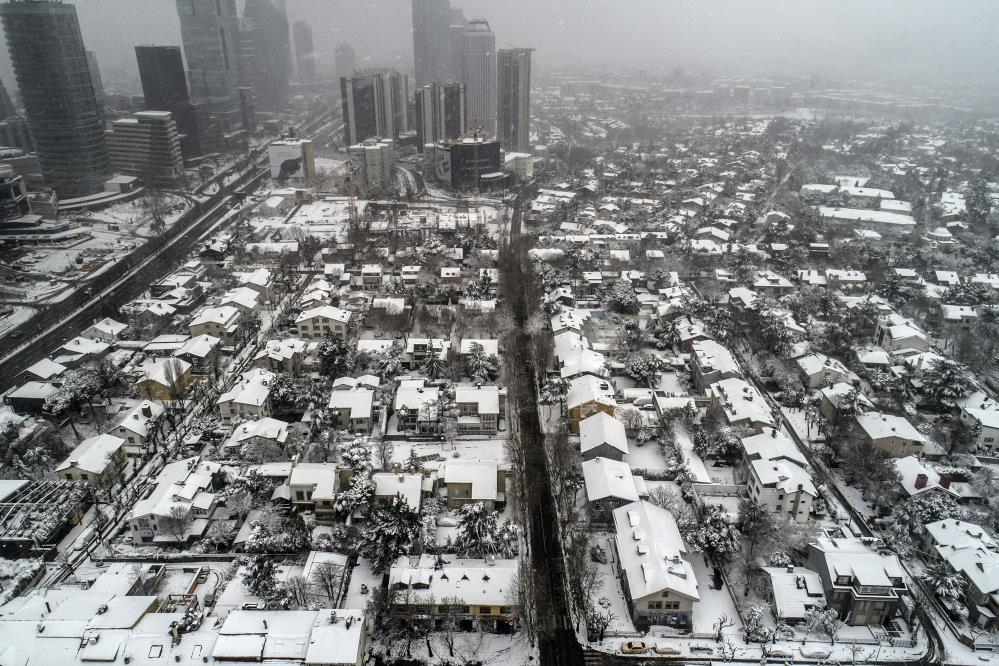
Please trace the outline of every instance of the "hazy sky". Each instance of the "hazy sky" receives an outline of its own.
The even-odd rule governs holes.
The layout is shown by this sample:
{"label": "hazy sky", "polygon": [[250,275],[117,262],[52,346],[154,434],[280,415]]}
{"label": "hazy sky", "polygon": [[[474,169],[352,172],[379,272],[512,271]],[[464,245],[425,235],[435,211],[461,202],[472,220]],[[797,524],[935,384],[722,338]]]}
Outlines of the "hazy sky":
{"label": "hazy sky", "polygon": [[[740,71],[820,71],[842,77],[892,79],[913,78],[998,81],[999,46],[994,34],[999,23],[999,0],[451,0],[471,18],[487,17],[496,32],[498,46],[532,46],[539,62],[550,65],[568,63],[648,66],[651,70],[708,65],[719,75],[735,67]],[[339,40],[354,43],[360,63],[412,66],[411,12],[409,0],[286,0],[290,19],[306,19],[313,25],[317,51],[322,60]],[[174,0],[76,0],[87,47],[95,51],[106,79],[113,78],[114,70],[135,76],[133,45],[147,43],[180,44],[179,29]]]}

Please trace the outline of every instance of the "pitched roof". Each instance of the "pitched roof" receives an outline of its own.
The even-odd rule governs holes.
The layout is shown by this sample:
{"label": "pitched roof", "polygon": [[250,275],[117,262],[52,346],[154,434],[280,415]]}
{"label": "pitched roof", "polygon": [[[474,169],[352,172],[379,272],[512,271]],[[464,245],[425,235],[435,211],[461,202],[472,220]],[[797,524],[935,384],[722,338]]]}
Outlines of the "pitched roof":
{"label": "pitched roof", "polygon": [[686,551],[675,520],[671,513],[646,501],[636,501],[614,509],[613,516],[616,534],[615,543],[621,569],[625,572],[629,595],[633,601],[666,591],[699,602],[698,584],[691,565],[684,557]]}
{"label": "pitched roof", "polygon": [[584,454],[604,444],[627,454],[629,450],[624,424],[618,420],[604,412],[598,412],[580,421],[579,425],[580,433],[580,451]]}

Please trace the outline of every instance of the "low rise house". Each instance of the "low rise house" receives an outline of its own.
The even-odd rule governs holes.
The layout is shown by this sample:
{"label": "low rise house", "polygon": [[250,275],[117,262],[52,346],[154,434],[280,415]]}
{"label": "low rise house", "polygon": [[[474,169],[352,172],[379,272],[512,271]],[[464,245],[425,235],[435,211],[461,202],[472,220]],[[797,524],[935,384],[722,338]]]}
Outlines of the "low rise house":
{"label": "low rise house", "polygon": [[691,350],[691,362],[694,386],[699,390],[703,390],[712,384],[724,379],[744,377],[737,361],[727,348],[713,340],[702,340],[692,343]]}
{"label": "low rise house", "polygon": [[400,432],[410,431],[420,433],[435,432],[438,426],[439,416],[433,406],[439,404],[440,392],[438,386],[431,386],[423,379],[402,379],[396,393],[393,407],[397,420],[397,427]]}
{"label": "low rise house", "polygon": [[958,328],[966,330],[971,329],[978,321],[979,317],[978,312],[975,307],[968,305],[958,305],[940,304],[941,316],[945,324]]}
{"label": "low rise house", "polygon": [[59,388],[53,384],[47,382],[29,381],[13,389],[4,396],[4,401],[16,414],[29,415],[40,415],[46,411],[46,401],[52,396],[58,392]]}
{"label": "low rise house", "polygon": [[955,401],[959,410],[959,417],[963,423],[971,427],[977,426],[978,434],[977,445],[985,449],[994,450],[999,444],[999,403],[980,390],[968,396]]}
{"label": "low rise house", "polygon": [[376,410],[375,392],[371,389],[356,386],[347,390],[333,390],[330,396],[328,407],[335,415],[336,422],[339,427],[343,427],[356,434],[369,434],[375,422]]}
{"label": "low rise house", "polygon": [[759,459],[749,461],[749,497],[772,512],[785,514],[794,522],[803,523],[807,521],[818,494],[808,471],[797,463],[786,459]]}
{"label": "low rise house", "polygon": [[116,342],[121,334],[128,328],[127,324],[119,322],[109,317],[107,317],[90,326],[81,333],[81,337],[91,340],[100,341],[108,343]]}
{"label": "low rise house", "polygon": [[506,390],[493,385],[485,386],[457,386],[455,390],[455,405],[458,412],[458,432],[462,434],[494,434],[498,432],[500,418],[505,409]]}
{"label": "low rise house", "polygon": [[720,410],[728,426],[747,426],[758,432],[763,432],[765,428],[776,428],[776,422],[770,407],[756,388],[741,378],[730,378],[716,382],[708,387],[705,393],[711,399],[712,407]]}
{"label": "low rise house", "polygon": [[222,306],[231,306],[237,308],[244,316],[250,316],[259,314],[261,306],[262,296],[258,291],[248,287],[238,287],[228,291],[220,298],[219,303]]}
{"label": "low rise house", "polygon": [[880,543],[873,544],[866,540],[852,537],[838,538],[822,536],[808,546],[808,567],[820,574],[829,608],[836,610],[841,620],[853,626],[881,627],[895,616],[900,603],[900,595],[908,593],[903,568],[897,556]]}
{"label": "low rise house", "polygon": [[155,480],[156,487],[149,496],[136,502],[126,518],[134,545],[181,545],[203,537],[216,506],[215,485],[221,470],[221,464],[191,458],[166,464]]}
{"label": "low rise house", "polygon": [[410,369],[419,369],[423,364],[431,349],[441,358],[445,358],[449,352],[451,344],[449,340],[442,339],[416,338],[411,337],[406,340],[406,346],[404,352],[404,358],[407,364]]}
{"label": "low rise house", "polygon": [[816,353],[797,359],[797,364],[801,373],[806,387],[810,389],[817,389],[829,386],[838,382],[849,381],[853,375],[841,362],[820,353]]}
{"label": "low rise house", "polygon": [[243,272],[235,274],[237,284],[241,287],[247,287],[259,292],[263,300],[269,300],[273,279],[271,271],[267,268],[259,268],[251,272]]}
{"label": "low rise house", "polygon": [[871,445],[892,457],[903,457],[912,455],[918,457],[922,456],[926,438],[903,417],[874,412],[870,412],[857,415],[856,419],[863,436]]}
{"label": "low rise house", "polygon": [[588,514],[593,523],[611,523],[613,511],[625,504],[638,501],[641,497],[647,495],[644,480],[633,475],[628,464],[610,459],[597,457],[583,462],[582,469]]}
{"label": "low rise house", "polygon": [[628,454],[628,443],[623,423],[604,412],[598,412],[579,422],[580,438],[580,450],[583,460],[589,460],[599,457],[620,461]]}
{"label": "low rise house", "polygon": [[769,579],[768,599],[776,613],[789,625],[801,624],[807,619],[809,611],[826,607],[826,599],[820,574],[805,567],[787,566],[789,567],[766,567],[762,569]]}
{"label": "low rise house", "polygon": [[202,658],[216,663],[233,662],[240,664],[255,663],[278,663],[291,665],[358,666],[364,663],[367,637],[367,629],[364,609],[324,609],[316,610],[232,610],[217,629],[218,635],[213,642],[204,641],[210,646],[210,655]]}
{"label": "low rise house", "polygon": [[117,479],[126,462],[125,439],[109,434],[100,434],[86,439],[73,449],[69,456],[54,469],[56,478],[73,481],[83,481],[96,488],[110,488]]}
{"label": "low rise house", "polygon": [[178,358],[165,358],[140,366],[142,376],[136,383],[140,394],[149,400],[172,401],[181,399],[194,380],[191,370],[191,364]]}
{"label": "low rise house", "polygon": [[296,338],[287,338],[279,340],[268,340],[263,348],[254,356],[254,363],[256,367],[297,376],[301,373],[306,363],[310,343],[304,340]]}
{"label": "low rise house", "polygon": [[210,335],[220,339],[223,345],[230,346],[235,344],[239,336],[240,326],[243,315],[238,308],[228,305],[216,307],[205,307],[198,311],[188,326],[191,336]]}
{"label": "low rise house", "polygon": [[674,517],[666,510],[645,501],[634,501],[619,507],[612,512],[617,556],[614,562],[615,571],[621,579],[631,618],[637,628],[644,631],[654,624],[688,630],[692,627],[693,607],[700,599],[698,584],[692,566],[686,558],[687,552]]}
{"label": "low rise house", "polygon": [[332,517],[334,503],[339,487],[340,476],[336,465],[328,463],[298,463],[293,466],[284,486],[279,486],[275,491],[275,496],[285,496],[295,510],[315,511],[317,520],[327,520]]}
{"label": "low rise house", "polygon": [[439,475],[439,490],[446,499],[449,510],[457,509],[466,503],[481,502],[490,510],[497,510],[505,506],[506,498],[505,490],[506,486],[507,468],[494,462],[464,461],[451,460],[442,464]]}
{"label": "low rise house", "polygon": [[569,414],[570,426],[573,433],[579,433],[579,425],[582,420],[599,412],[603,412],[613,417],[617,406],[613,390],[608,380],[589,375],[585,375],[570,381],[566,399],[566,404]]}
{"label": "low rise house", "polygon": [[351,312],[328,305],[324,305],[303,311],[296,319],[295,323],[298,337],[309,340],[320,340],[329,335],[334,337],[343,338],[347,335],[347,329],[351,316]]}
{"label": "low rise house", "polygon": [[236,382],[234,386],[219,397],[217,402],[223,422],[230,424],[236,419],[251,420],[270,416],[272,412],[272,404],[270,396],[270,386],[276,376],[270,371],[256,368],[243,374],[240,380]]}
{"label": "low rise house", "polygon": [[204,376],[212,373],[217,367],[220,355],[222,342],[220,338],[206,334],[191,337],[182,344],[172,355],[190,364],[192,375]]}
{"label": "low rise house", "polygon": [[19,378],[19,383],[24,384],[28,382],[44,382],[57,383],[61,381],[62,376],[69,368],[48,358],[44,358],[24,370]]}
{"label": "low rise house", "polygon": [[380,472],[372,474],[372,480],[374,487],[374,494],[376,501],[390,501],[397,496],[404,500],[409,508],[415,512],[419,512],[421,505],[425,480],[422,474],[417,473],[389,472]]}
{"label": "low rise house", "polygon": [[925,333],[906,319],[896,314],[892,314],[880,319],[875,334],[875,339],[878,345],[889,352],[904,355],[908,353],[929,352],[929,340]]}
{"label": "low rise house", "polygon": [[245,453],[254,448],[259,449],[270,448],[277,451],[283,450],[288,439],[289,433],[289,424],[283,421],[269,417],[266,417],[245,422],[235,427],[229,437],[222,445],[221,452],[226,455],[234,458],[247,457]]}
{"label": "low rise house", "polygon": [[759,271],[756,276],[753,282],[753,290],[763,295],[778,298],[794,291],[796,287],[790,280],[772,271]]}
{"label": "low rise house", "polygon": [[865,411],[873,409],[873,404],[861,391],[859,387],[844,382],[840,382],[824,387],[818,392],[819,402],[819,408],[824,417],[837,426],[841,417],[845,414],[851,417],[859,411]]}
{"label": "low rise house", "polygon": [[478,625],[484,625],[494,632],[509,633],[513,628],[512,621],[517,600],[513,592],[519,567],[519,560],[491,558],[487,560],[464,559],[448,554],[439,555],[425,554],[418,557],[400,557],[389,570],[389,602],[392,613],[407,618],[421,618],[432,628],[442,628],[445,623],[456,622],[459,630],[467,631]]}
{"label": "low rise house", "polygon": [[149,446],[156,420],[161,418],[165,413],[165,409],[158,401],[144,400],[127,412],[118,424],[111,429],[110,433],[125,440],[126,455],[130,457],[140,457],[149,452]]}

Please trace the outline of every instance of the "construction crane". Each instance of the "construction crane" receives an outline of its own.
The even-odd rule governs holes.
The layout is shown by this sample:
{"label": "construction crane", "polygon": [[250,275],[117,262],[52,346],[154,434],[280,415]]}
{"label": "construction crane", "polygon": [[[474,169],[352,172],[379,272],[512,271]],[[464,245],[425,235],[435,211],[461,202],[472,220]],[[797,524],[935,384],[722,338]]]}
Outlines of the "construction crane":
{"label": "construction crane", "polygon": [[359,220],[357,212],[356,197],[353,176],[354,171],[352,162],[349,158],[344,164],[342,173],[338,170],[334,171],[330,177],[319,183],[316,187],[316,191],[320,192],[326,189],[332,189],[337,187],[343,182],[348,201],[348,216],[349,228],[352,230],[359,228]]}

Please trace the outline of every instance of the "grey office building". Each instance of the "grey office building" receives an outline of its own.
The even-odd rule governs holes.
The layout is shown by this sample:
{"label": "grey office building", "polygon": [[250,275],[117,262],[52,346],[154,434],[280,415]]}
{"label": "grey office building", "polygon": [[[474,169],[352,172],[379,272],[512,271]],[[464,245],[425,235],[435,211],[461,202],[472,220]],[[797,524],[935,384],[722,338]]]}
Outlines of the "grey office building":
{"label": "grey office building", "polygon": [[0,5],[0,12],[11,60],[45,182],[63,199],[85,196],[101,191],[105,182],[112,174],[105,141],[102,113],[97,101],[88,61],[74,5],[48,1],[10,2]]}
{"label": "grey office building", "polygon": [[342,43],[336,46],[334,53],[334,64],[337,77],[347,77],[352,76],[357,72],[356,54],[352,45],[348,43]]}
{"label": "grey office building", "polygon": [[176,125],[169,111],[145,111],[136,113],[133,117],[114,121],[108,134],[108,150],[114,169],[118,173],[138,177],[149,187],[172,189],[178,187],[184,174],[180,138]]}
{"label": "grey office building", "polygon": [[191,158],[203,154],[200,137],[201,130],[195,108],[191,102],[188,89],[181,50],[179,46],[160,46],[148,45],[135,47],[136,56],[146,109],[156,111],[169,111],[177,125],[184,157]]}
{"label": "grey office building", "polygon": [[419,88],[435,81],[447,81],[449,73],[451,10],[449,0],[413,0],[412,7],[415,77],[415,86]]}
{"label": "grey office building", "polygon": [[257,111],[280,112],[286,107],[291,73],[291,55],[290,28],[283,0],[246,0],[243,18],[244,33],[252,42],[253,53],[252,62]]}
{"label": "grey office building", "polygon": [[498,90],[497,135],[506,151],[530,152],[530,98],[532,49],[500,49],[498,53]]}
{"label": "grey office building", "polygon": [[452,83],[446,84],[434,83],[417,90],[415,95],[416,127],[419,145],[451,141],[461,138],[466,130],[466,115],[464,85],[460,83]]}
{"label": "grey office building", "polygon": [[398,139],[400,133],[408,132],[408,76],[392,70],[367,70],[348,77],[341,77],[341,100],[344,123],[344,134],[347,145],[354,145],[370,138]]}
{"label": "grey office building", "polygon": [[297,80],[304,83],[311,83],[316,81],[316,65],[313,34],[310,24],[304,21],[296,21],[293,25],[294,46]]}
{"label": "grey office building", "polygon": [[497,69],[496,62],[495,35],[486,20],[474,20],[469,22],[465,34],[465,61],[463,81],[465,88],[468,124],[470,128],[481,127],[485,135],[490,135],[495,132],[497,107],[496,86]]}

